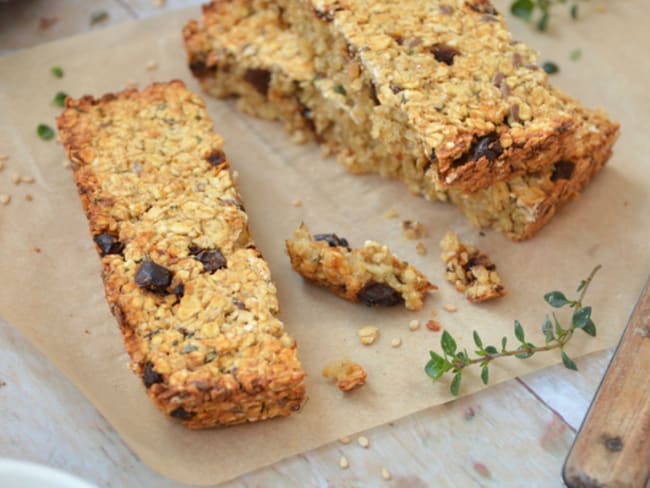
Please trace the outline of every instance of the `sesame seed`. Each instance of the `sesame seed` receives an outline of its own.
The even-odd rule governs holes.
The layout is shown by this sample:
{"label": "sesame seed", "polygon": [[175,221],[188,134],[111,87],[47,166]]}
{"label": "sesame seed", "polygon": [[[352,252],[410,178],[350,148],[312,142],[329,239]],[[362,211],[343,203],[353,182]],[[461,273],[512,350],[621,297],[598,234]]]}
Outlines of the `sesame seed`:
{"label": "sesame seed", "polygon": [[8,205],[11,200],[11,196],[6,194],[0,194],[0,204],[7,205]]}
{"label": "sesame seed", "polygon": [[383,467],[381,471],[382,478],[385,480],[391,480],[392,478],[392,476],[390,472],[387,468]]}
{"label": "sesame seed", "polygon": [[349,467],[349,463],[348,459],[344,456],[341,456],[340,460],[339,461],[339,465],[341,469],[346,469]]}
{"label": "sesame seed", "polygon": [[432,317],[436,317],[437,316],[437,312],[436,310],[432,310],[430,313],[431,318]]}
{"label": "sesame seed", "polygon": [[15,173],[11,175],[11,178],[12,182],[17,185],[20,184],[21,180],[21,176],[19,174]]}
{"label": "sesame seed", "polygon": [[146,69],[151,71],[157,69],[158,65],[158,63],[157,62],[153,60],[149,60],[146,65]]}
{"label": "sesame seed", "polygon": [[391,347],[395,348],[399,348],[401,346],[402,342],[400,338],[394,338],[391,342]]}
{"label": "sesame seed", "polygon": [[398,215],[397,211],[394,209],[389,209],[386,213],[385,211],[384,217],[387,219],[393,219],[397,217]]}
{"label": "sesame seed", "polygon": [[343,444],[348,444],[352,441],[351,440],[348,436],[343,436],[345,437],[342,437],[338,440]]}
{"label": "sesame seed", "polygon": [[70,161],[66,160],[65,159],[62,163],[62,166],[67,169],[71,167],[71,165]]}
{"label": "sesame seed", "polygon": [[425,243],[419,242],[416,245],[416,252],[421,255],[425,255],[427,252],[427,250],[424,244]]}
{"label": "sesame seed", "polygon": [[412,331],[414,331],[420,328],[420,323],[418,320],[414,319],[415,320],[411,320],[409,324],[409,329]]}
{"label": "sesame seed", "polygon": [[134,80],[128,80],[126,83],[127,88],[137,88],[138,84],[138,82]]}
{"label": "sesame seed", "polygon": [[35,180],[33,176],[21,176],[21,182],[30,184],[35,182]]}
{"label": "sesame seed", "polygon": [[291,202],[294,207],[301,207],[302,205],[302,201],[300,199],[296,199]]}
{"label": "sesame seed", "polygon": [[359,445],[364,448],[368,448],[369,446],[369,442],[368,438],[364,436],[360,436],[357,440]]}
{"label": "sesame seed", "polygon": [[457,307],[455,305],[451,304],[446,304],[445,306],[444,304],[444,309],[448,312],[452,313],[457,311]]}

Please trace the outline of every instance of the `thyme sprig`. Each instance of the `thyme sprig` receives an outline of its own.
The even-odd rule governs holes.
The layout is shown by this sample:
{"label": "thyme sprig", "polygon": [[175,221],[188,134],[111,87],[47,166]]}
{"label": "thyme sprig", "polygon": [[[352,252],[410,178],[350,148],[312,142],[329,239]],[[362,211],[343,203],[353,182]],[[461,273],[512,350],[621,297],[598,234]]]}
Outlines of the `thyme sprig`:
{"label": "thyme sprig", "polygon": [[589,0],[513,0],[509,9],[513,15],[527,21],[531,21],[532,17],[536,17],[536,26],[541,31],[546,31],[551,13],[552,6],[560,4],[570,5],[569,13],[572,19],[576,20],[579,15],[579,3]]}
{"label": "thyme sprig", "polygon": [[580,294],[576,300],[570,300],[561,291],[552,291],[544,295],[544,300],[553,308],[561,308],[565,306],[574,309],[570,325],[565,328],[561,326],[554,311],[551,315],[553,320],[547,314],[541,328],[545,338],[545,345],[537,346],[527,340],[522,325],[518,320],[514,320],[514,334],[518,345],[514,348],[508,348],[508,338],[503,336],[500,348],[493,345],[484,346],[478,331],[473,331],[473,339],[476,347],[475,356],[471,358],[466,348],[459,352],[457,342],[448,331],[444,331],[441,338],[442,355],[430,350],[430,358],[425,367],[425,373],[435,381],[447,373],[454,375],[449,388],[453,396],[458,395],[464,369],[473,365],[479,365],[481,369],[481,380],[486,385],[489,380],[489,364],[496,359],[511,356],[526,360],[536,353],[558,349],[561,351],[561,359],[566,368],[577,371],[576,363],[564,352],[564,348],[578,328],[592,337],[596,337],[596,327],[591,317],[592,307],[583,304],[584,297],[595,275],[602,266],[598,265],[591,272],[587,278],[581,281],[576,292]]}

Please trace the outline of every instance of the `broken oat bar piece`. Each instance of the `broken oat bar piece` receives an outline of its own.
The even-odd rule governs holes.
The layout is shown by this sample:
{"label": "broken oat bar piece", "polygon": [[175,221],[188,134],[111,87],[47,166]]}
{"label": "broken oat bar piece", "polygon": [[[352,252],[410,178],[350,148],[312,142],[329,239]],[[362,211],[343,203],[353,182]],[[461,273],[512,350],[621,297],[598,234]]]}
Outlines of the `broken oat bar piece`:
{"label": "broken oat bar piece", "polygon": [[336,386],[343,392],[348,392],[359,388],[365,385],[367,376],[367,372],[358,364],[346,358],[331,362],[323,369],[322,373],[323,377],[336,381]]}
{"label": "broken oat bar piece", "polygon": [[408,310],[420,310],[423,306],[423,300],[428,290],[434,290],[438,288],[429,282],[423,274],[407,263],[395,257],[387,247],[369,240],[360,249],[350,249],[348,241],[333,234],[321,234],[313,236],[303,223],[294,233],[293,238],[286,241],[286,248],[294,270],[305,278],[329,289],[337,295],[353,302],[360,302],[370,306],[391,306],[403,303]]}
{"label": "broken oat bar piece", "polygon": [[453,231],[448,231],[440,244],[442,251],[441,257],[446,265],[445,278],[456,287],[457,291],[464,292],[468,300],[472,302],[480,302],[499,297],[504,296],[506,292],[495,266],[484,252],[462,242]]}

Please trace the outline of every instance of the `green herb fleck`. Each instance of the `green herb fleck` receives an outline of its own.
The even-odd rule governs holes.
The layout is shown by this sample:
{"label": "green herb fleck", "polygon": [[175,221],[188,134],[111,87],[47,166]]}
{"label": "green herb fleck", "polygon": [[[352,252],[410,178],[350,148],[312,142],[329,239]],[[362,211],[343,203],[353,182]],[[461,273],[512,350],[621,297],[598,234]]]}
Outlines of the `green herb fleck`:
{"label": "green herb fleck", "polygon": [[333,89],[334,92],[342,95],[345,96],[347,92],[346,92],[345,88],[341,85],[335,85]]}
{"label": "green herb fleck", "polygon": [[183,348],[181,352],[183,353],[181,354],[187,354],[198,350],[198,348],[195,344],[187,343]]}
{"label": "green herb fleck", "polygon": [[67,98],[67,94],[61,91],[57,92],[52,101],[54,105],[62,108],[65,107],[65,99]]}
{"label": "green herb fleck", "polygon": [[535,7],[533,0],[515,0],[511,5],[510,9],[512,14],[515,16],[528,21],[531,19],[532,14]]}
{"label": "green herb fleck", "polygon": [[559,72],[559,68],[557,64],[553,62],[549,61],[543,63],[542,67],[544,71],[548,74],[555,74],[555,73]]}
{"label": "green herb fleck", "polygon": [[579,9],[578,4],[573,4],[571,7],[570,11],[572,19],[575,20],[578,18],[579,13]]}
{"label": "green herb fleck", "polygon": [[577,48],[570,52],[569,57],[572,61],[576,61],[580,59],[582,54],[581,49]]}
{"label": "green herb fleck", "polygon": [[62,68],[59,66],[54,66],[56,67],[52,67],[51,70],[52,75],[56,77],[57,78],[61,78],[64,76],[64,72]]}
{"label": "green herb fleck", "polygon": [[473,331],[473,340],[477,348],[475,357],[471,358],[466,350],[457,353],[458,346],[456,341],[447,330],[443,332],[440,346],[444,356],[430,350],[430,358],[424,369],[426,374],[433,380],[437,380],[447,373],[453,374],[453,378],[450,384],[450,391],[455,397],[459,392],[464,368],[474,365],[480,366],[481,370],[480,376],[483,383],[487,384],[489,380],[489,362],[502,357],[513,356],[520,359],[526,359],[537,353],[556,349],[560,349],[562,362],[567,369],[577,370],[576,364],[564,351],[565,346],[572,338],[576,330],[581,330],[591,336],[596,336],[596,327],[591,317],[593,307],[582,304],[589,286],[601,265],[594,267],[587,279],[581,281],[578,289],[579,297],[574,300],[567,299],[563,292],[553,291],[544,295],[544,300],[554,308],[560,308],[566,305],[574,309],[570,326],[566,328],[561,327],[556,316],[552,314],[554,325],[547,314],[541,328],[545,341],[545,346],[536,346],[526,340],[524,327],[517,319],[514,323],[514,334],[519,344],[515,349],[507,349],[507,337],[502,338],[500,351],[493,345],[484,346],[483,341],[477,332]]}
{"label": "green herb fleck", "polygon": [[106,21],[109,17],[109,16],[108,12],[104,10],[100,10],[92,13],[90,19],[90,25],[93,26],[99,23]]}
{"label": "green herb fleck", "polygon": [[54,130],[52,128],[45,124],[39,124],[36,131],[38,136],[39,137],[43,140],[50,140],[54,138],[55,134]]}
{"label": "green herb fleck", "polygon": [[213,351],[210,351],[206,354],[204,362],[207,363],[209,363],[213,361],[218,357],[218,353],[216,351],[212,350]]}

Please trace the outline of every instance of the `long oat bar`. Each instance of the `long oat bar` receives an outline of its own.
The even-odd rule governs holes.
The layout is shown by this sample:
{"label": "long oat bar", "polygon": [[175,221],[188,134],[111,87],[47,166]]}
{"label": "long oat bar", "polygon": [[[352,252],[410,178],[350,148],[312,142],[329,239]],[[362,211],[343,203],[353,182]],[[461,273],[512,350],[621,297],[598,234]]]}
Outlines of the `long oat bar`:
{"label": "long oat bar", "polygon": [[105,293],[112,312],[117,318],[134,372],[141,377],[149,396],[162,411],[193,429],[261,420],[298,411],[305,397],[304,376],[296,352],[296,346],[278,318],[279,305],[269,269],[250,236],[239,192],[222,148],[223,139],[214,132],[203,101],[178,81],[154,84],[142,91],[130,90],[97,98],[67,99],[66,109],[58,119],[60,138],[73,167],[77,187],[102,264]]}
{"label": "long oat bar", "polygon": [[[487,0],[280,0],[282,17],[314,50],[314,70],[332,80],[358,123],[370,126],[375,137],[385,141],[395,157],[410,154],[419,168],[431,167],[439,183],[446,187],[458,187],[468,194],[516,176],[552,168],[559,162],[568,160],[582,143],[581,105],[550,86],[546,72],[538,66],[536,53],[523,44],[512,40],[503,18]],[[607,153],[613,142],[605,129],[600,137]]]}
{"label": "long oat bar", "polygon": [[[282,119],[295,138],[303,140],[313,137],[336,153],[339,160],[352,172],[374,172],[398,177],[408,185],[411,191],[432,200],[450,200],[459,207],[474,224],[480,227],[492,227],[517,240],[530,238],[551,218],[562,205],[576,196],[609,157],[612,143],[616,136],[616,128],[599,112],[580,111],[581,145],[576,147],[570,161],[559,162],[552,168],[499,182],[470,196],[459,189],[444,190],[437,182],[431,166],[426,171],[417,167],[415,160],[407,154],[394,158],[387,143],[372,137],[363,125],[359,125],[340,95],[338,86],[330,80],[318,76],[314,73],[308,45],[285,28],[272,8],[257,10],[250,0],[239,0],[235,2],[214,2],[203,7],[203,22],[190,21],[184,32],[190,67],[208,93],[218,97],[237,96],[239,105],[247,112],[263,117]],[[262,85],[252,82],[261,78],[267,81]]]}
{"label": "long oat bar", "polygon": [[308,228],[303,224],[294,233],[293,238],[286,241],[286,247],[293,269],[306,279],[327,288],[337,295],[350,301],[364,304],[368,306],[390,306],[402,304],[409,310],[419,310],[423,307],[424,299],[428,291],[438,289],[429,282],[424,275],[412,266],[394,256],[387,247],[373,241],[367,241],[360,249],[349,249],[348,241],[333,234],[311,235]]}

